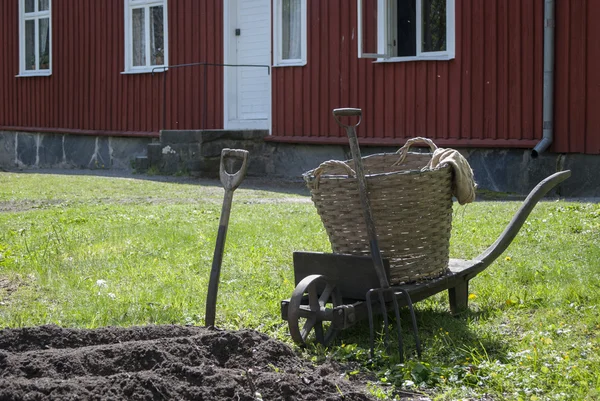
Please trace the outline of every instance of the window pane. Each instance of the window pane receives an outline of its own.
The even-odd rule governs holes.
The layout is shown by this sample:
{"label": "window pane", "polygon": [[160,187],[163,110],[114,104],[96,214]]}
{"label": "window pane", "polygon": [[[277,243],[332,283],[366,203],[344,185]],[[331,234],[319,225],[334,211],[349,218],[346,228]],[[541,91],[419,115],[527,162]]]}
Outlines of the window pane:
{"label": "window pane", "polygon": [[35,4],[35,0],[25,0],[25,8],[24,10],[26,13],[35,12],[35,8],[34,10]]}
{"label": "window pane", "polygon": [[361,5],[361,12],[362,20],[358,22],[361,24],[362,32],[361,44],[363,53],[368,53],[375,54],[379,53],[378,42],[378,24],[383,23],[382,16],[378,11],[378,0],[362,0]]}
{"label": "window pane", "polygon": [[[416,56],[416,4],[415,0],[411,0],[407,1],[397,1],[397,37],[396,52],[395,56],[401,57],[406,56]],[[424,3],[430,0],[423,0]]]}
{"label": "window pane", "polygon": [[151,49],[152,54],[151,61],[151,65],[164,65],[164,17],[163,6],[150,7],[150,25],[151,33],[150,31]]}
{"label": "window pane", "polygon": [[45,70],[49,69],[49,42],[50,38],[49,31],[49,18],[43,18],[39,20],[39,58],[40,56],[39,67],[40,69]]}
{"label": "window pane", "polygon": [[423,19],[422,24],[423,27],[422,32],[422,52],[446,51],[446,0],[423,0],[423,6],[422,15]]}
{"label": "window pane", "polygon": [[38,11],[48,11],[49,9],[49,0],[39,0],[38,7]]}
{"label": "window pane", "polygon": [[25,70],[36,70],[35,47],[35,20],[26,20],[25,23]]}
{"label": "window pane", "polygon": [[301,59],[301,0],[282,0],[282,59]]}
{"label": "window pane", "polygon": [[141,8],[132,9],[132,46],[133,66],[145,66],[146,64],[145,30],[145,9]]}

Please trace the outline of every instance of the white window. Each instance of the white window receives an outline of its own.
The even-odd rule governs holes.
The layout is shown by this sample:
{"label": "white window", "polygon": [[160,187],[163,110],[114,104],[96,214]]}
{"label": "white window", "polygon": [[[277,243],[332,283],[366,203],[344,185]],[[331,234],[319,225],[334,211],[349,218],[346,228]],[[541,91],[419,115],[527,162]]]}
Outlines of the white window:
{"label": "white window", "polygon": [[274,0],[274,8],[273,12],[274,18],[274,64],[277,66],[301,66],[306,65],[307,59],[307,43],[306,0]]}
{"label": "white window", "polygon": [[168,40],[167,17],[167,0],[125,0],[125,72],[150,72],[155,67],[168,65]]}
{"label": "white window", "polygon": [[455,7],[454,0],[357,0],[358,12],[358,47],[359,57],[370,58],[377,58],[384,61],[439,60],[448,60],[455,57]]}
{"label": "white window", "polygon": [[37,75],[50,75],[52,58],[51,47],[52,38],[51,15],[51,0],[20,0],[19,5],[20,53],[20,76]]}

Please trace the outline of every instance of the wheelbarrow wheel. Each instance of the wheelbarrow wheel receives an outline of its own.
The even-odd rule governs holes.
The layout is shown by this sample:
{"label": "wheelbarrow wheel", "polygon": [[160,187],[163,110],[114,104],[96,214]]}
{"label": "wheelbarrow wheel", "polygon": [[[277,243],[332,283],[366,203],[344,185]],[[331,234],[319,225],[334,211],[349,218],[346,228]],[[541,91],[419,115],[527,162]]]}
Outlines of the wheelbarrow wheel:
{"label": "wheelbarrow wheel", "polygon": [[[328,345],[335,337],[340,329],[336,329],[331,322],[333,317],[333,308],[341,305],[342,301],[338,288],[325,275],[310,275],[301,280],[294,290],[288,306],[288,323],[291,336],[294,341],[299,344],[306,344],[309,338],[310,332],[314,329],[316,341],[324,345]],[[329,323],[324,326],[324,321]]]}

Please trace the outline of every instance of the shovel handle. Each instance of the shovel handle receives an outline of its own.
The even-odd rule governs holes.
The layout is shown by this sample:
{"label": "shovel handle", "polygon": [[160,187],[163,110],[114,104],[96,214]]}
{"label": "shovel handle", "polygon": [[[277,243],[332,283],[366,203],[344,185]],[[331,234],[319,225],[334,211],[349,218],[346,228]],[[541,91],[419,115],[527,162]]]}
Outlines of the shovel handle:
{"label": "shovel handle", "polygon": [[359,117],[358,122],[354,125],[352,127],[356,128],[360,123],[362,118],[362,110],[358,108],[339,108],[335,109],[334,108],[332,113],[338,125],[342,127],[347,129],[352,126],[343,124],[340,119],[340,117]]}
{"label": "shovel handle", "polygon": [[[220,180],[225,189],[233,191],[241,184],[246,174],[248,166],[248,151],[241,149],[234,149],[224,148],[221,153],[220,168]],[[233,173],[226,172],[226,163],[227,159],[234,159],[241,160],[242,164],[238,171]]]}

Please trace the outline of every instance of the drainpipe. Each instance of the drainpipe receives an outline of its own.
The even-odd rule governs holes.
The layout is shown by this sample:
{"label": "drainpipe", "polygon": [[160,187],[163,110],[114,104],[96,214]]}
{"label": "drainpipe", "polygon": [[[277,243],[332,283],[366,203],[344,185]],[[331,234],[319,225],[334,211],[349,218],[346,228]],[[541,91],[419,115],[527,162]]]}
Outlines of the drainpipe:
{"label": "drainpipe", "polygon": [[553,141],[553,124],[554,78],[554,60],[555,12],[555,0],[545,0],[544,17],[544,55],[543,66],[544,70],[543,85],[543,138],[534,148],[531,153],[531,158],[536,158],[550,146]]}

